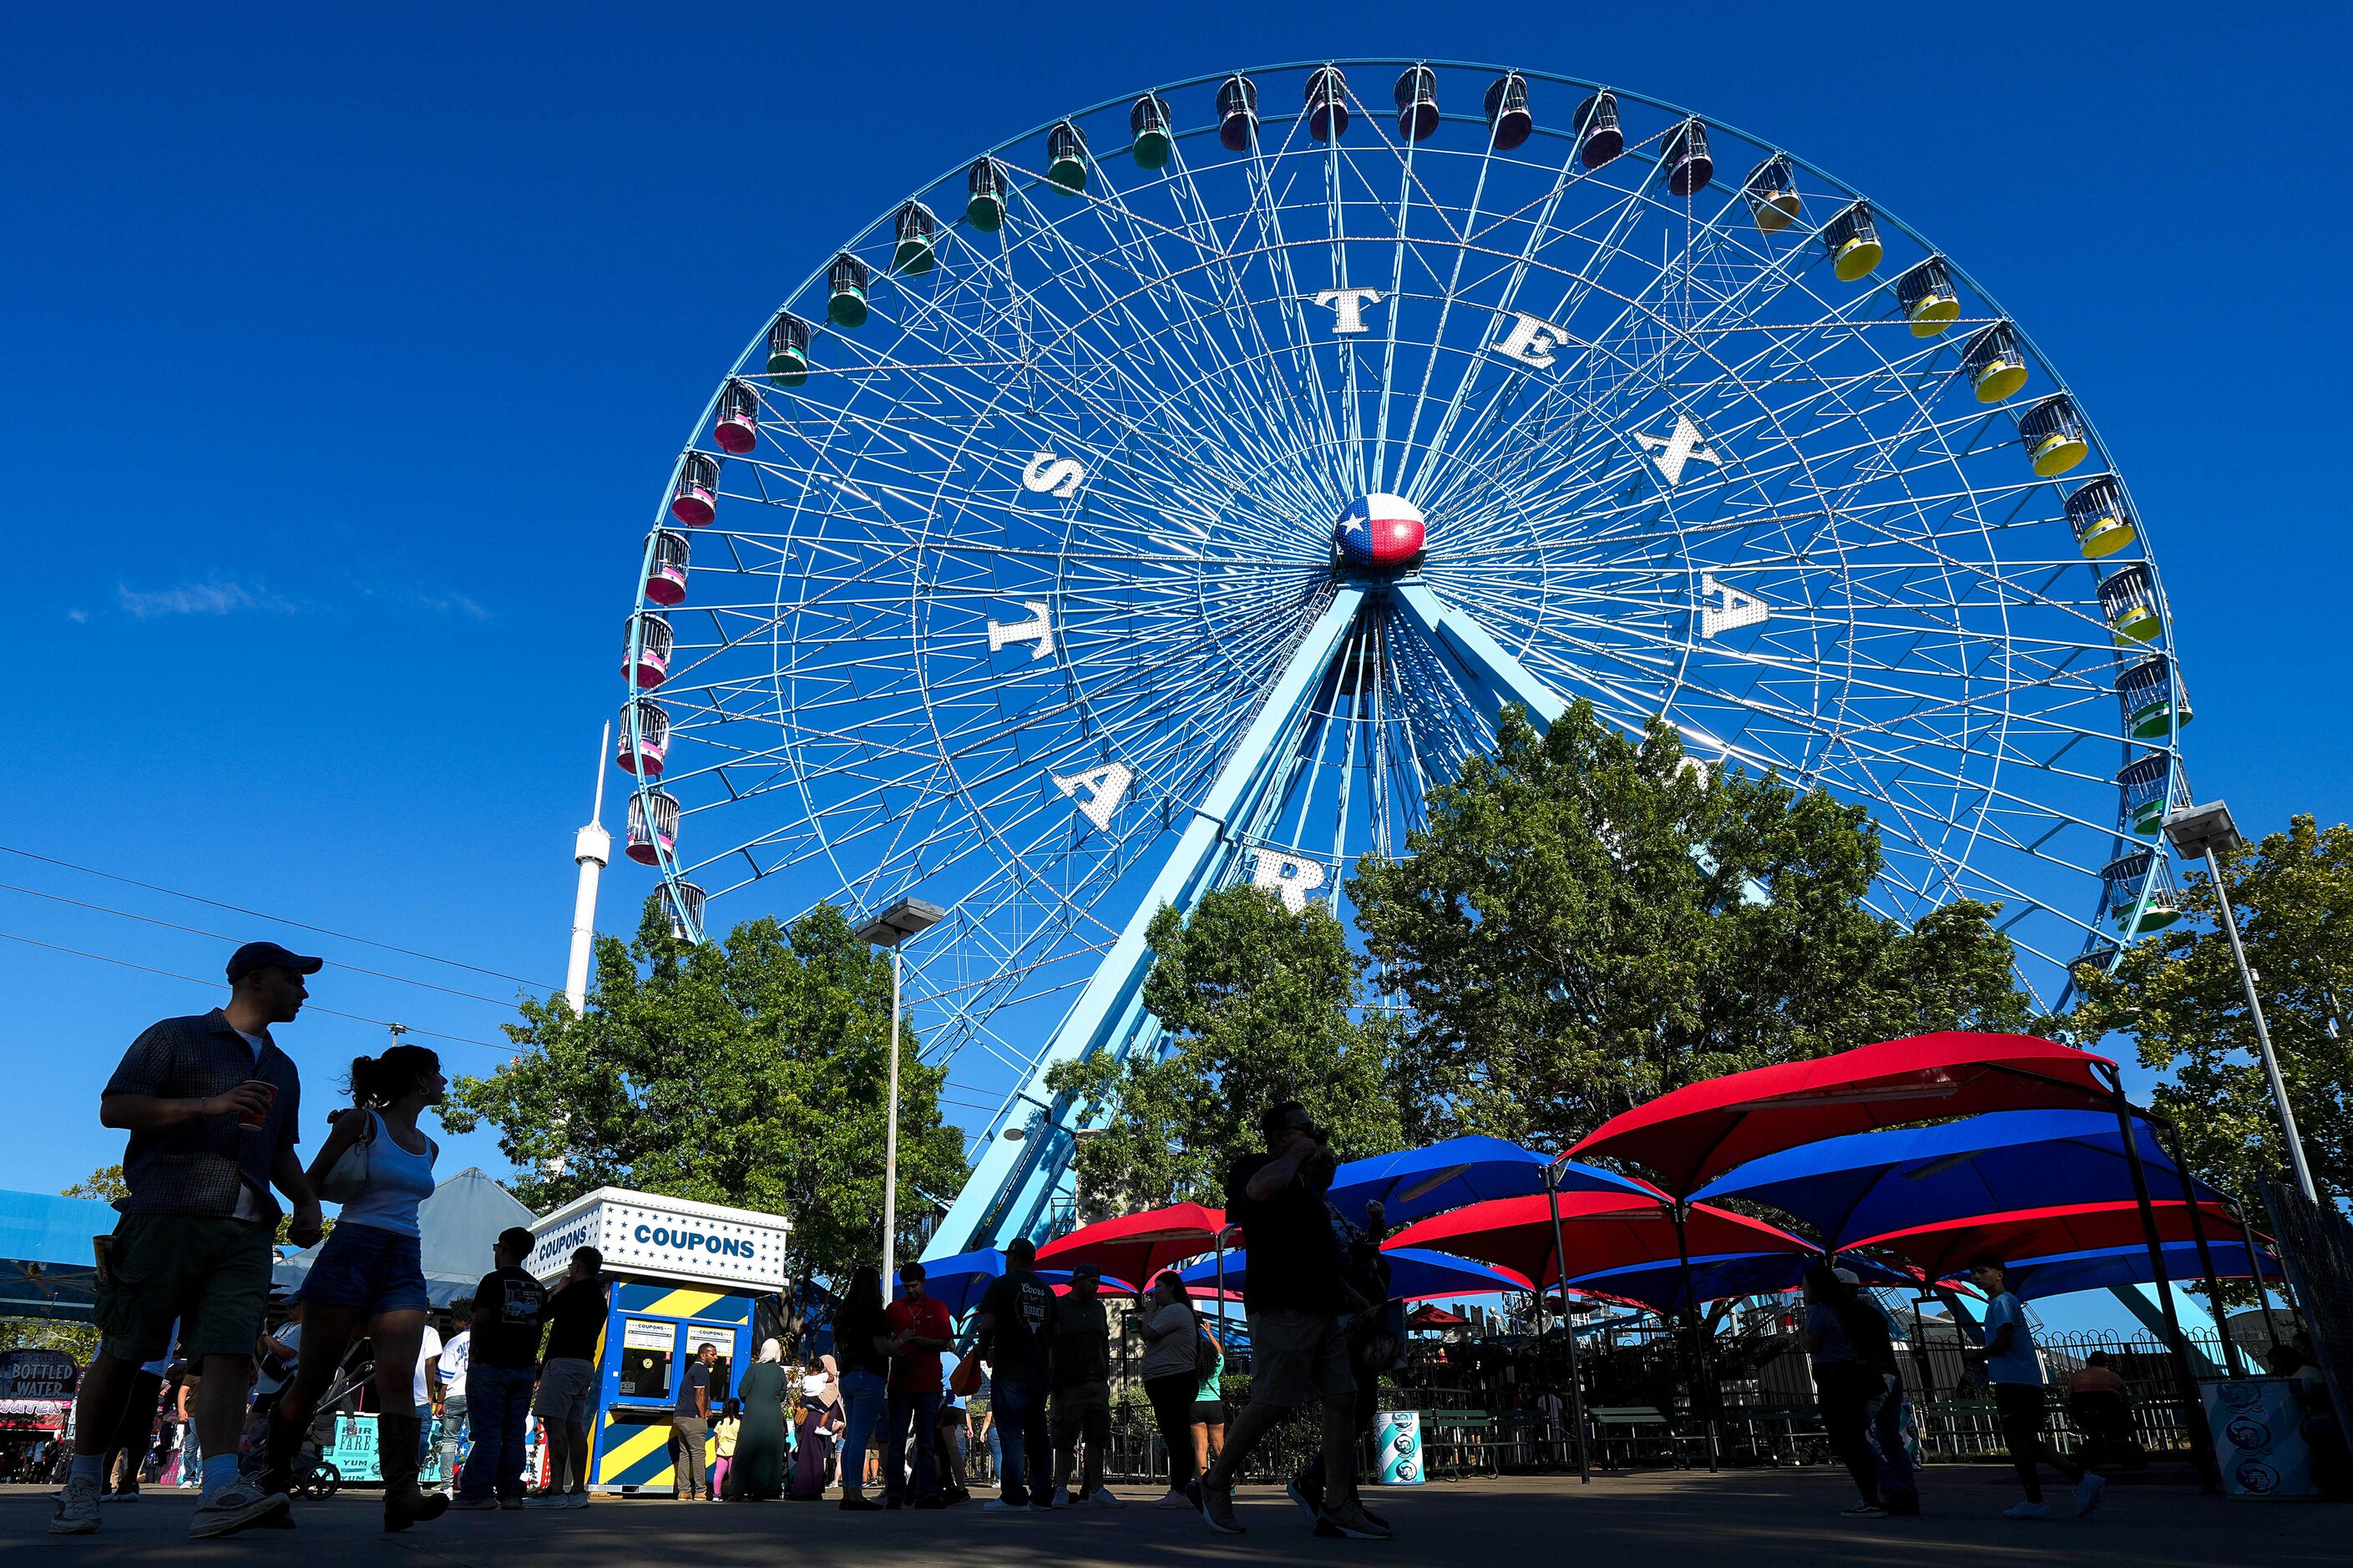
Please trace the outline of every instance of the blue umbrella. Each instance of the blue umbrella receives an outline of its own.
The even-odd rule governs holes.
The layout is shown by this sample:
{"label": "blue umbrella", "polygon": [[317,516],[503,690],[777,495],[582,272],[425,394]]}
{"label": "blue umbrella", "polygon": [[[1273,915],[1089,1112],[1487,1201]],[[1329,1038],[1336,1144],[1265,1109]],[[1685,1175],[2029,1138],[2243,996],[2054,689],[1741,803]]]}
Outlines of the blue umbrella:
{"label": "blue umbrella", "polygon": [[[2022,1299],[2036,1299],[2084,1290],[2127,1287],[2155,1282],[2146,1246],[2133,1245],[2012,1261],[2005,1268],[2006,1284]],[[2245,1241],[2216,1239],[2209,1243],[2217,1278],[2245,1278],[2252,1275]],[[2163,1247],[2168,1279],[2177,1281],[2198,1274],[2199,1261],[2195,1241],[2175,1241]],[[2269,1251],[2260,1253],[2263,1277],[2274,1281],[2281,1278],[2281,1264]]]}
{"label": "blue umbrella", "polygon": [[[1392,1228],[1450,1209],[1490,1199],[1544,1193],[1546,1157],[1500,1138],[1464,1135],[1426,1147],[1345,1163],[1338,1167],[1326,1199],[1355,1225],[1365,1225],[1366,1203],[1380,1200]],[[1653,1193],[1644,1183],[1572,1161],[1559,1165],[1561,1191],[1601,1190]]]}
{"label": "blue umbrella", "polygon": [[[977,1306],[987,1287],[1005,1272],[1005,1254],[993,1247],[924,1262],[926,1293],[947,1308],[952,1317],[960,1319]],[[1066,1285],[1071,1277],[1071,1269],[1036,1269],[1039,1278],[1051,1285]],[[1134,1288],[1124,1281],[1107,1277],[1102,1281],[1106,1289],[1133,1294]],[[894,1294],[901,1282],[894,1275]]]}
{"label": "blue umbrella", "polygon": [[[1775,1294],[1798,1288],[1806,1268],[1821,1260],[1807,1254],[1778,1252],[1694,1257],[1689,1260],[1692,1289],[1701,1303],[1730,1297]],[[1577,1276],[1567,1281],[1569,1288],[1637,1301],[1664,1313],[1683,1307],[1683,1267],[1677,1258],[1666,1258]],[[1839,1266],[1855,1271],[1863,1285],[1916,1287],[1918,1281],[1909,1275],[1866,1258],[1850,1257],[1839,1258]]]}
{"label": "blue umbrella", "polygon": [[[1432,1249],[1399,1247],[1384,1253],[1391,1268],[1391,1297],[1398,1300],[1478,1295],[1505,1290],[1534,1291],[1534,1281],[1514,1271]],[[1214,1292],[1218,1277],[1214,1259],[1203,1259],[1180,1271],[1186,1285]],[[1229,1292],[1240,1292],[1246,1280],[1248,1253],[1246,1249],[1226,1253],[1224,1277]]]}
{"label": "blue umbrella", "polygon": [[[1867,1237],[1980,1215],[2073,1203],[2129,1202],[2136,1197],[2117,1119],[2106,1111],[2021,1110],[1990,1112],[1936,1126],[1867,1132],[1835,1138],[1765,1156],[1728,1171],[1694,1194],[1695,1202],[1739,1197],[1771,1205],[1804,1222],[1831,1248]],[[2178,1195],[2179,1175],[2146,1121],[2137,1121],[2135,1140],[2156,1195],[2169,1201]],[[2227,1201],[2219,1192],[2192,1181],[2200,1199]]]}

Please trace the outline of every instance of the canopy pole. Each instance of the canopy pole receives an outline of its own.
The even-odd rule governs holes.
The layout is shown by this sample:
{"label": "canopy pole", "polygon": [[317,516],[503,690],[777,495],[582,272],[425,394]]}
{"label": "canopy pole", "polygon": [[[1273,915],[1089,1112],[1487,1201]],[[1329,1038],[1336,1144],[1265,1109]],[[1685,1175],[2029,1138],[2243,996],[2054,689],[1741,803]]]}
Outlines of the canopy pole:
{"label": "canopy pole", "polygon": [[1916,1369],[1920,1382],[1921,1395],[1924,1401],[1934,1398],[1937,1392],[1934,1377],[1933,1362],[1926,1343],[1922,1306],[1926,1298],[1915,1290],[1913,1302],[1915,1312],[1913,1344]]}
{"label": "canopy pole", "polygon": [[2160,1149],[2168,1153],[2175,1165],[2183,1201],[2188,1208],[2209,1307],[2222,1342],[2224,1363],[2233,1379],[2247,1375],[2242,1354],[2230,1331],[2228,1316],[2221,1296],[2215,1263],[2211,1249],[2192,1178],[2189,1173],[2179,1131],[2170,1122],[2158,1123],[2151,1120],[2159,1131]]}
{"label": "canopy pole", "polygon": [[2198,1384],[2189,1361],[2163,1253],[2162,1244],[2137,1143],[2130,1103],[2122,1088],[2120,1075],[2112,1075],[2113,1104],[2119,1127],[2167,1335],[2184,1424],[2190,1435],[2193,1462],[2199,1471],[2201,1492],[2216,1493],[2220,1487]]}
{"label": "canopy pole", "polygon": [[2270,1347],[2275,1351],[2281,1343],[2261,1262],[2257,1236],[2253,1226],[2248,1206],[2243,1201],[2235,1204],[2243,1237],[2258,1309],[2262,1316]]}
{"label": "canopy pole", "polygon": [[[1670,1207],[1678,1244],[1679,1270],[1687,1337],[1686,1382],[1692,1394],[1695,1414],[1700,1415],[1706,1443],[1710,1474],[1720,1470],[1715,1411],[1718,1391],[1715,1388],[1712,1359],[1703,1346],[1687,1241],[1687,1200],[1677,1199]],[[1702,1387],[1706,1388],[1704,1407]]]}
{"label": "canopy pole", "polygon": [[[1558,1202],[1558,1169],[1556,1162],[1546,1165],[1546,1184],[1553,1234],[1556,1279],[1560,1294],[1561,1321],[1567,1345],[1569,1388],[1570,1415],[1576,1437],[1582,1483],[1589,1485],[1592,1479],[1582,1396],[1580,1364],[1575,1330],[1569,1321],[1565,1247]],[[1541,1318],[1539,1314],[1539,1347],[1541,1343]],[[1539,1279],[1539,1303],[1541,1300],[1542,1282]]]}

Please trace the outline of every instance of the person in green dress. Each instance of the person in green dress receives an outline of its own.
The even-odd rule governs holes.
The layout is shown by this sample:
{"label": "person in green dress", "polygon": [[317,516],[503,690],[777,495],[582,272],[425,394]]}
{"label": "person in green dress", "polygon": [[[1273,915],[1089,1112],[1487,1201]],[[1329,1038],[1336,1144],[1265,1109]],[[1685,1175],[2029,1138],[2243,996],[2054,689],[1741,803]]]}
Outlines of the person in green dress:
{"label": "person in green dress", "polygon": [[786,1389],[779,1342],[772,1338],[763,1342],[754,1363],[744,1374],[739,1391],[743,1412],[733,1463],[729,1468],[729,1495],[737,1500],[769,1500],[784,1495],[785,1431],[782,1406]]}

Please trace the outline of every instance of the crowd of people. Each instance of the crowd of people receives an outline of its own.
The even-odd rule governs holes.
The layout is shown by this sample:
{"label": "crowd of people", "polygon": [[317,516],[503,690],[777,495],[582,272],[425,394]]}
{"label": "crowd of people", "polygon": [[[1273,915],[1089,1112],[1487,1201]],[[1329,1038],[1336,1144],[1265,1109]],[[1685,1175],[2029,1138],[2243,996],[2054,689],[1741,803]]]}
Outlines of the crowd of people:
{"label": "crowd of people", "polygon": [[[308,1166],[298,1159],[302,1084],[269,1030],[298,1016],[322,961],[258,942],[231,957],[225,1007],[153,1025],[132,1044],[101,1093],[101,1122],[128,1132],[119,1224],[100,1246],[95,1316],[102,1342],[77,1392],[69,1466],[49,1524],[57,1534],[96,1532],[103,1498],[130,1500],[176,1442],[181,1477],[203,1492],[189,1529],[198,1538],[293,1526],[292,1498],[318,1452],[313,1423],[355,1342],[370,1346],[385,1529],[400,1531],[446,1512],[586,1508],[598,1348],[610,1307],[600,1256],[584,1246],[552,1289],[530,1273],[531,1232],[503,1232],[470,1299],[435,1322],[420,1263],[417,1205],[433,1192],[437,1146],[418,1122],[448,1087],[434,1052],[403,1043],[350,1066],[350,1100]],[[857,1268],[833,1321],[834,1354],[790,1368],[770,1337],[733,1391],[720,1386],[716,1346],[703,1343],[680,1380],[669,1439],[677,1498],[697,1501],[819,1500],[834,1489],[842,1510],[942,1510],[969,1500],[984,1440],[997,1489],[982,1511],[997,1515],[1124,1506],[1104,1483],[1113,1435],[1111,1323],[1096,1271],[1081,1266],[1060,1294],[1038,1274],[1032,1244],[1017,1238],[974,1313],[967,1343],[913,1261],[887,1303],[876,1268]],[[1320,1536],[1386,1541],[1392,1527],[1363,1505],[1380,1376],[1403,1363],[1404,1321],[1389,1293],[1379,1205],[1358,1227],[1325,1202],[1336,1163],[1328,1135],[1295,1100],[1261,1116],[1262,1148],[1226,1173],[1227,1217],[1250,1238],[1242,1297],[1251,1358],[1249,1403],[1230,1418],[1220,1394],[1226,1352],[1173,1270],[1148,1280],[1131,1314],[1145,1341],[1139,1379],[1167,1457],[1161,1508],[1193,1510],[1214,1531],[1240,1534],[1233,1485],[1276,1426],[1300,1406],[1318,1406],[1320,1449],[1284,1488]],[[1852,1517],[1920,1512],[1917,1476],[1905,1438],[1904,1376],[1886,1315],[1851,1274],[1823,1265],[1807,1272],[1801,1332],[1826,1432],[1861,1494]],[[2065,1478],[2079,1514],[2097,1509],[2107,1483],[2046,1441],[2043,1374],[2029,1320],[1994,1258],[1971,1268],[1988,1304],[1982,1360],[2025,1497],[2009,1518],[2048,1518],[2040,1469]],[[324,1199],[341,1210],[293,1303],[266,1321],[282,1195],[294,1244],[319,1242]],[[544,1487],[527,1496],[524,1429],[535,1415],[543,1441]],[[445,1487],[421,1485],[439,1431]],[[1538,1401],[1548,1427],[1560,1424],[1557,1394]],[[986,1382],[987,1415],[975,1431],[972,1403]]]}

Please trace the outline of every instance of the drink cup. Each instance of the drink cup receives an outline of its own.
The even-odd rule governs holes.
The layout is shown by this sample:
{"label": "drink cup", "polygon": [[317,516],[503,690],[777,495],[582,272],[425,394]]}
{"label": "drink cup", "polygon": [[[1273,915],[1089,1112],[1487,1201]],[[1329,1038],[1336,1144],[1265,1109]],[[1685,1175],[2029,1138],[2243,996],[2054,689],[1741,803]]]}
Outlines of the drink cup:
{"label": "drink cup", "polygon": [[264,1101],[260,1110],[240,1112],[239,1122],[240,1128],[259,1130],[266,1125],[271,1110],[274,1106],[275,1091],[274,1086],[263,1082],[260,1086],[264,1094]]}

